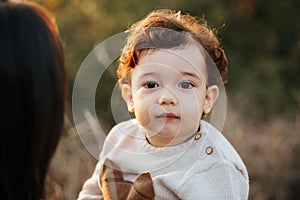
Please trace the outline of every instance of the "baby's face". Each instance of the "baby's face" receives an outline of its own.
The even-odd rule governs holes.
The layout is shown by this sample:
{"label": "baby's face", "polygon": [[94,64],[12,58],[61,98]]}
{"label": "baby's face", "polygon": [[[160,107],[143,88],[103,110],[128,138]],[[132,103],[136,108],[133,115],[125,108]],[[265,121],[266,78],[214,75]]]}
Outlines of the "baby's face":
{"label": "baby's face", "polygon": [[197,131],[202,114],[205,109],[206,104],[209,99],[207,93],[207,80],[206,67],[203,55],[197,46],[193,45],[186,46],[188,47],[177,49],[167,49],[157,50],[151,53],[147,53],[140,58],[139,63],[132,72],[131,81],[131,96],[129,102],[135,113],[137,119],[141,126],[145,128],[145,133],[149,141],[155,146],[175,145],[183,142],[190,138]]}

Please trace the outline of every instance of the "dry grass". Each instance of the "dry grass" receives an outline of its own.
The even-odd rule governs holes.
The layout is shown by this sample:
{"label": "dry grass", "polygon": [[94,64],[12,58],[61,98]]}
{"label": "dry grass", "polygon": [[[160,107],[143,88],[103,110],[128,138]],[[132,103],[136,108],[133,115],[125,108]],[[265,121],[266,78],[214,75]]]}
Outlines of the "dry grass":
{"label": "dry grass", "polygon": [[[271,121],[262,125],[249,124],[242,121],[242,117],[232,111],[227,116],[227,120],[224,129],[224,134],[238,150],[248,169],[250,178],[250,192],[249,199],[261,200],[270,199],[278,200],[285,199],[298,199],[300,196],[298,189],[300,188],[300,160],[299,156],[300,152],[300,117],[293,122],[286,121],[282,119]],[[85,149],[81,143],[76,133],[72,130],[66,137],[62,138],[56,153],[52,161],[47,182],[47,189],[48,199],[64,199],[71,200],[76,199],[84,181],[92,174],[96,161]]]}
{"label": "dry grass", "polygon": [[292,122],[281,119],[275,119],[262,125],[248,124],[246,122],[242,122],[243,117],[232,113],[228,113],[227,121],[224,131],[224,135],[229,139],[239,152],[248,169],[250,180],[250,192],[249,199],[261,200],[270,199],[278,200],[285,199],[299,199],[300,195],[299,191],[300,185],[300,117]]}
{"label": "dry grass", "polygon": [[72,200],[76,199],[84,181],[90,177],[93,171],[96,164],[97,160],[90,155],[82,144],[78,136],[74,131],[70,128],[69,135],[62,138],[58,146],[56,153],[53,158],[49,169],[48,176],[46,180],[46,189],[47,199],[52,200]]}

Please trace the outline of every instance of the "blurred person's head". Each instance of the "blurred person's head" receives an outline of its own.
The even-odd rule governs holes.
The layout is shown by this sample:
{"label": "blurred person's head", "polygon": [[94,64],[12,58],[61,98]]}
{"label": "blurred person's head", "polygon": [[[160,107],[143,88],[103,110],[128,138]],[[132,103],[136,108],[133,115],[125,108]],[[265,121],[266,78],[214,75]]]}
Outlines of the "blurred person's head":
{"label": "blurred person's head", "polygon": [[39,199],[43,198],[44,182],[49,163],[57,145],[63,125],[64,113],[65,85],[65,67],[63,51],[60,41],[58,31],[56,25],[48,13],[41,7],[33,3],[19,3],[2,0],[0,2],[0,90],[1,94],[0,101],[2,120],[0,124],[1,139],[0,150],[0,199]]}

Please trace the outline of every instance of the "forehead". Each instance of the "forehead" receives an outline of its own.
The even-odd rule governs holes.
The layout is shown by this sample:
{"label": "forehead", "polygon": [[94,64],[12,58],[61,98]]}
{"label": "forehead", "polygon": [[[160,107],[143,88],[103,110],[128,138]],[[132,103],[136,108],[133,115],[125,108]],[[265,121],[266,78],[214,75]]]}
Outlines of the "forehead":
{"label": "forehead", "polygon": [[140,73],[144,71],[150,71],[161,70],[166,67],[174,70],[180,72],[184,71],[189,72],[200,75],[206,74],[206,66],[203,52],[198,45],[191,44],[184,47],[168,49],[159,49],[152,51],[146,53],[140,57],[138,65],[134,69]]}

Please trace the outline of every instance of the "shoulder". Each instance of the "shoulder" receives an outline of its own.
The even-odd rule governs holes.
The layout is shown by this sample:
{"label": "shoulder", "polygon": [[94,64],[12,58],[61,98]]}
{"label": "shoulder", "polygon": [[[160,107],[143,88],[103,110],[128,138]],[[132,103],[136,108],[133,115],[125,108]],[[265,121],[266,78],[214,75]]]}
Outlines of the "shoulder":
{"label": "shoulder", "polygon": [[108,135],[108,137],[112,137],[116,134],[119,136],[117,137],[124,136],[133,135],[139,131],[140,129],[140,127],[136,119],[129,119],[131,120],[124,121],[117,124],[112,128]]}
{"label": "shoulder", "polygon": [[212,199],[218,199],[221,197],[228,197],[228,199],[247,199],[249,188],[249,181],[247,169],[237,152],[227,139],[216,129],[207,122],[201,120],[201,132],[200,130],[201,137],[196,144],[198,158],[187,174],[185,174],[186,180],[181,187],[179,194],[184,199],[192,199],[200,196],[200,197]]}
{"label": "shoulder", "polygon": [[135,137],[140,133],[140,127],[135,119],[132,119],[127,121],[121,122],[117,124],[112,128],[108,134],[105,139],[104,145],[102,151],[102,153],[111,151],[111,150],[119,145],[121,145],[127,141],[130,140],[132,140],[132,138],[137,138],[139,137]]}
{"label": "shoulder", "polygon": [[178,196],[182,199],[247,199],[249,192],[249,183],[247,179],[243,177],[239,171],[231,164],[225,161],[220,161],[213,164],[205,171],[200,172],[196,173],[187,180],[184,185],[181,186],[178,192]]}
{"label": "shoulder", "polygon": [[244,178],[248,179],[248,173],[246,167],[243,162],[241,158],[235,149],[227,139],[215,128],[207,122],[203,121],[201,121],[201,133],[204,135],[202,148],[200,148],[199,155],[200,160],[206,159],[213,161],[213,163],[225,163],[233,166],[242,174]]}
{"label": "shoulder", "polygon": [[[198,158],[187,175],[191,180],[198,180],[203,181],[204,180],[209,177],[211,179],[218,177],[220,178],[229,177],[233,177],[233,179],[227,179],[230,181],[241,184],[245,186],[249,185],[249,181],[247,169],[242,160],[237,152],[227,139],[215,128],[207,122],[201,120],[201,131],[200,129],[201,138],[197,141],[195,146],[197,157]],[[202,180],[201,177],[207,177]],[[188,179],[186,183],[190,182]]]}
{"label": "shoulder", "polygon": [[133,119],[119,123],[113,127],[106,137],[104,143],[101,154],[102,157],[108,154],[112,154],[112,152],[116,153],[120,153],[122,151],[127,151],[131,149],[134,149],[143,145],[144,135],[141,127],[138,123],[136,119]]}

